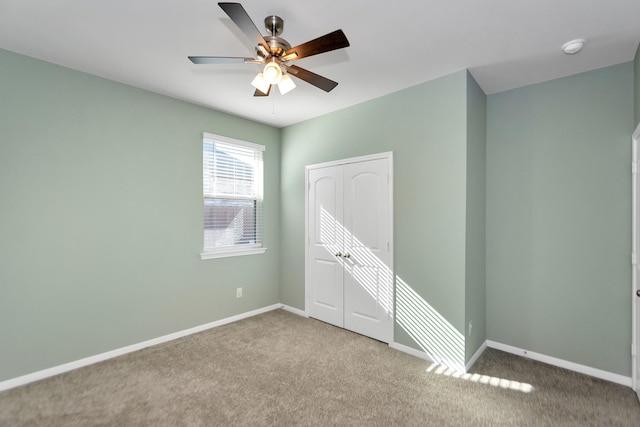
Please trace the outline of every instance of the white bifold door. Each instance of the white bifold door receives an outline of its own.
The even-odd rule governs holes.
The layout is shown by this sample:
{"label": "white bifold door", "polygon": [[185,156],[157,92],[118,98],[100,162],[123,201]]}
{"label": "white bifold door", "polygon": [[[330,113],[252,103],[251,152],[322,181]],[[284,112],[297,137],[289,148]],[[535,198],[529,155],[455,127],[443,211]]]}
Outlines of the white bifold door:
{"label": "white bifold door", "polygon": [[392,212],[391,156],[389,152],[380,158],[361,160],[351,159],[342,164],[308,166],[307,221],[307,243],[306,278],[307,310],[310,316],[332,324],[389,343],[393,336]]}

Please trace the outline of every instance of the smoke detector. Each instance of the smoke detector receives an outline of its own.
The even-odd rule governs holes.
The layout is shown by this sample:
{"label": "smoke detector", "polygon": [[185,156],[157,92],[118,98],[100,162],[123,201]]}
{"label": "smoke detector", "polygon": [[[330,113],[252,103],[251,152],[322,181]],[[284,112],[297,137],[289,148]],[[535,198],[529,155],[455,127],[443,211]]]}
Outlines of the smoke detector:
{"label": "smoke detector", "polygon": [[579,53],[582,49],[584,45],[585,41],[585,39],[574,39],[564,44],[562,47],[563,52],[568,55],[573,55]]}

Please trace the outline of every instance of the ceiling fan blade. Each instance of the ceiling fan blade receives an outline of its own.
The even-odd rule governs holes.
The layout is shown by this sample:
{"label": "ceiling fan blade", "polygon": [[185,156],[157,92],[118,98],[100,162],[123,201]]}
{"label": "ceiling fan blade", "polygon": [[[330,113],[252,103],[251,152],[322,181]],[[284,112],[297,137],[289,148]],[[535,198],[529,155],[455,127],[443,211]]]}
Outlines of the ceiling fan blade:
{"label": "ceiling fan blade", "polygon": [[238,57],[223,57],[201,56],[189,56],[188,58],[195,64],[223,64],[246,63],[256,63],[263,62],[254,58]]}
{"label": "ceiling fan blade", "polygon": [[302,68],[292,65],[287,67],[288,73],[290,75],[296,77],[309,83],[327,92],[329,92],[336,87],[338,83],[324,77]]}
{"label": "ceiling fan blade", "polygon": [[350,46],[350,44],[342,30],[337,30],[333,32],[289,49],[283,54],[283,57],[293,61],[306,57]]}
{"label": "ceiling fan blade", "polygon": [[270,85],[268,90],[267,93],[264,93],[257,89],[255,90],[254,95],[256,97],[260,97],[269,96],[271,89],[273,85]]}
{"label": "ceiling fan blade", "polygon": [[240,3],[234,3],[220,2],[218,4],[247,37],[256,45],[261,45],[265,48],[267,52],[270,52],[269,46],[260,32],[243,7]]}

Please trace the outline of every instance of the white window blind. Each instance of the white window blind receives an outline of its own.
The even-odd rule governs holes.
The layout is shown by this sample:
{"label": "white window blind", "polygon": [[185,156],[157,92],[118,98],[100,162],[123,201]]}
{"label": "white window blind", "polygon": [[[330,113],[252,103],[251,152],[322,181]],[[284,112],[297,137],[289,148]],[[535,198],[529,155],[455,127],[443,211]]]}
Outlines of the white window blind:
{"label": "white window blind", "polygon": [[203,163],[204,245],[203,258],[265,252],[262,248],[262,232],[263,154],[264,146],[213,135],[205,134],[203,138]]}

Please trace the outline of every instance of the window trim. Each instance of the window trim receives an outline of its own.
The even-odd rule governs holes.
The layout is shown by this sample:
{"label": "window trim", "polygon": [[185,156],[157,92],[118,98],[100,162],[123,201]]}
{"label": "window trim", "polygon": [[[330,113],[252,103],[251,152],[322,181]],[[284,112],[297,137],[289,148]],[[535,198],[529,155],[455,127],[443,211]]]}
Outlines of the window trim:
{"label": "window trim", "polygon": [[257,151],[261,151],[264,152],[266,147],[263,145],[236,139],[219,135],[203,132],[202,140],[208,140],[214,142],[218,141],[219,142],[237,145]]}
{"label": "window trim", "polygon": [[[265,253],[267,249],[264,245],[264,241],[254,244],[238,246],[228,246],[217,248],[204,248],[204,240],[203,243],[203,248],[200,256],[202,260],[230,257],[239,256],[259,254]],[[256,151],[264,152],[267,148],[263,145],[214,134],[203,132],[202,137],[202,144],[206,141],[230,144],[250,149]],[[261,200],[263,201],[264,187],[264,155],[262,161],[262,176],[260,177],[262,182]],[[262,215],[259,227],[263,228],[262,221],[264,217],[262,213]],[[204,224],[204,218],[202,224]],[[260,234],[264,237],[262,233]],[[203,200],[204,202],[204,193]]]}
{"label": "window trim", "polygon": [[202,260],[230,257],[239,256],[259,254],[265,253],[267,250],[267,248],[263,246],[255,246],[253,247],[240,248],[226,247],[224,249],[216,250],[204,250],[200,255]]}

